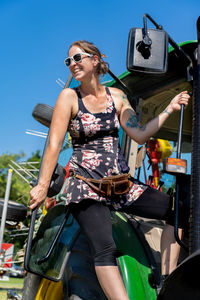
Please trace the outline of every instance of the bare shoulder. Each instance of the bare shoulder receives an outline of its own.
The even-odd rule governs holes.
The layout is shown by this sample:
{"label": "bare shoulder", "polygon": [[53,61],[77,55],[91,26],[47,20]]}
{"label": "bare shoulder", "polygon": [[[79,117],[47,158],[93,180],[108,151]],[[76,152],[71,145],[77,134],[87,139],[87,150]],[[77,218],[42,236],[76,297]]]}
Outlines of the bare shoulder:
{"label": "bare shoulder", "polygon": [[109,87],[109,89],[112,95],[115,96],[120,96],[120,94],[123,95],[125,95],[123,91],[117,88],[113,87]]}
{"label": "bare shoulder", "polygon": [[68,103],[68,104],[72,102],[72,100],[77,98],[77,95],[74,89],[68,88],[66,88],[62,90],[58,98],[58,102],[60,100]]}
{"label": "bare shoulder", "polygon": [[120,113],[123,106],[123,105],[128,103],[128,100],[126,94],[121,90],[117,88],[112,87],[108,89],[110,90],[110,91],[114,101],[116,108],[118,112],[119,113]]}
{"label": "bare shoulder", "polygon": [[62,90],[58,98],[55,106],[55,110],[58,111],[59,111],[60,114],[64,114],[69,113],[71,117],[73,117],[77,114],[78,110],[78,98],[77,94],[75,90],[70,88],[66,88]]}
{"label": "bare shoulder", "polygon": [[56,106],[54,107],[60,107],[62,109],[67,108],[69,108],[67,109],[72,108],[74,102],[76,102],[77,97],[76,92],[72,89],[68,88],[64,88],[66,89],[63,89],[59,95],[59,96],[56,102]]}
{"label": "bare shoulder", "polygon": [[125,93],[120,89],[112,87],[113,88],[109,88],[112,96],[116,98],[117,99],[119,100],[117,101],[124,102],[125,99],[127,99],[127,97]]}

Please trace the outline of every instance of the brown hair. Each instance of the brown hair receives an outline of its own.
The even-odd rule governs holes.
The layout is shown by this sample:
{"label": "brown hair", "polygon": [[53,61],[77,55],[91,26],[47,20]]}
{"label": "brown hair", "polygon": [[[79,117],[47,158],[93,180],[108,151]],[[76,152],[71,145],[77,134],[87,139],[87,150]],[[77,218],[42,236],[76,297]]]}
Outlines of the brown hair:
{"label": "brown hair", "polygon": [[85,52],[90,54],[97,55],[99,58],[99,63],[97,67],[97,74],[99,75],[103,75],[107,73],[109,68],[108,65],[108,63],[101,59],[104,57],[105,58],[106,56],[100,52],[98,48],[92,43],[84,40],[79,40],[74,42],[70,45],[69,49],[74,46],[78,46],[79,47]]}

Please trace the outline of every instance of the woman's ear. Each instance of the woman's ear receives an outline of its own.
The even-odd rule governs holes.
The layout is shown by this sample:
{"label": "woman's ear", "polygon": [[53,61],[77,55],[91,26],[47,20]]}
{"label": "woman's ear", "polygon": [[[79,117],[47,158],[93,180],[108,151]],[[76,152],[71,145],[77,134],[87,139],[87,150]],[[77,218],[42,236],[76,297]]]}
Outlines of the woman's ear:
{"label": "woman's ear", "polygon": [[93,56],[94,66],[97,66],[100,62],[100,57],[99,59],[98,55],[95,55]]}

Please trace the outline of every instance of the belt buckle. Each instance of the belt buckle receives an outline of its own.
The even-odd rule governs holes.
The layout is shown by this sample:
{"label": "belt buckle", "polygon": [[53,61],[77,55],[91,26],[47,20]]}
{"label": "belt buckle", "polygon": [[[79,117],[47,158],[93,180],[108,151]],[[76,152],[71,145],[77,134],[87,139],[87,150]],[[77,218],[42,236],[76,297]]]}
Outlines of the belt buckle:
{"label": "belt buckle", "polygon": [[111,195],[111,189],[112,185],[110,181],[108,180],[104,180],[104,181],[100,183],[100,189],[101,189],[103,185],[105,190],[106,191],[103,190],[109,198]]}

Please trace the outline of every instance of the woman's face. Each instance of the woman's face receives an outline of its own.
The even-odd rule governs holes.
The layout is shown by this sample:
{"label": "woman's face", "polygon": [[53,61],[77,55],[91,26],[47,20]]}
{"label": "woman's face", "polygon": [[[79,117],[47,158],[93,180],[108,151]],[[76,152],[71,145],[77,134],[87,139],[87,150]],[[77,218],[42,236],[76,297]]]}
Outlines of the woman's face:
{"label": "woman's face", "polygon": [[[77,62],[73,60],[75,59],[71,59],[69,69],[73,76],[76,80],[81,81],[81,79],[85,78],[85,76],[90,74],[95,73],[95,68],[98,62],[96,56],[93,56],[91,57],[85,54],[82,54],[80,62]],[[76,46],[72,46],[69,51],[69,57],[74,57],[74,55],[78,54],[85,53],[85,51],[80,48]]]}

